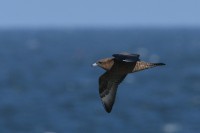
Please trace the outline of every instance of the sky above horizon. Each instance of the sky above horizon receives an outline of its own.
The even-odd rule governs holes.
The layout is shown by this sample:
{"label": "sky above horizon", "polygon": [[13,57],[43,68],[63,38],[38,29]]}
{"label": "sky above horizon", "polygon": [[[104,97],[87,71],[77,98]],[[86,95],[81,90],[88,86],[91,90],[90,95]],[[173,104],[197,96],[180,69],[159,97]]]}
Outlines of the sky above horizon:
{"label": "sky above horizon", "polygon": [[144,26],[190,26],[194,27],[196,26],[200,26],[200,0],[124,0],[126,1],[118,0],[54,0],[0,0],[0,27],[62,27],[94,27],[111,26],[115,27]]}

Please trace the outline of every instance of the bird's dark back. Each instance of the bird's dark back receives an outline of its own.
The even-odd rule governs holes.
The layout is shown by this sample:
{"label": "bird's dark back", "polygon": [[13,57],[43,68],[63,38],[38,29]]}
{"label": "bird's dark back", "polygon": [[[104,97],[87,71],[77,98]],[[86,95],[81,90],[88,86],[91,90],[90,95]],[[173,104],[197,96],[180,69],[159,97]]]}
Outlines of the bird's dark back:
{"label": "bird's dark back", "polygon": [[119,61],[115,59],[114,58],[114,63],[110,71],[114,72],[112,73],[121,74],[127,74],[132,72],[136,64],[136,62],[127,62]]}

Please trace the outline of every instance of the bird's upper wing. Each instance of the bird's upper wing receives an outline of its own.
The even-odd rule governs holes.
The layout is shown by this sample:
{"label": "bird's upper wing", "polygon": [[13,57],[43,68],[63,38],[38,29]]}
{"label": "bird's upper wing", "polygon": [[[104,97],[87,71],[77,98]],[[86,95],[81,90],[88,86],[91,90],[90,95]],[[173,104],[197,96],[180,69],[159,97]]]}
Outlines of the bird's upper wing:
{"label": "bird's upper wing", "polygon": [[115,75],[113,74],[109,71],[106,72],[102,75],[100,76],[99,81],[99,93],[103,104],[106,111],[109,113],[111,112],[113,104],[114,104],[117,90],[118,85],[121,83],[126,76],[126,74],[120,75]]}
{"label": "bird's upper wing", "polygon": [[136,54],[123,53],[119,54],[114,54],[111,56],[116,57],[114,58],[120,61],[129,62],[135,62],[140,60],[139,57],[139,56],[140,55]]}

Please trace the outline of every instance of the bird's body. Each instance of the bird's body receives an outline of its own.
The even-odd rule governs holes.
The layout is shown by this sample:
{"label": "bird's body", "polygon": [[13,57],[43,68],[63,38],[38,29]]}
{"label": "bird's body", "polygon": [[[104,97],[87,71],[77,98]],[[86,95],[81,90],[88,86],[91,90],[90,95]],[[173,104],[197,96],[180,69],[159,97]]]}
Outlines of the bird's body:
{"label": "bird's body", "polygon": [[162,63],[150,63],[142,61],[140,61],[139,56],[140,55],[134,54],[124,53],[122,54],[114,54],[113,57],[109,58],[102,59],[93,64],[93,66],[98,66],[102,68],[107,71],[102,75],[100,76],[99,81],[99,93],[105,109],[108,113],[110,113],[115,100],[117,89],[119,84],[123,81],[127,74],[139,71],[157,66],[166,65]]}

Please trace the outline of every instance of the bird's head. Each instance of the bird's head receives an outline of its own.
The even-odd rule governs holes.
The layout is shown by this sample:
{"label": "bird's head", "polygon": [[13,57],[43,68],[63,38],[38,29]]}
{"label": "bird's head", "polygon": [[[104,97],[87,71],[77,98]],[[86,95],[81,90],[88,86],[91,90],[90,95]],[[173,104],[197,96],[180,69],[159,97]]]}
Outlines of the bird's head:
{"label": "bird's head", "polygon": [[95,67],[96,66],[98,66],[106,70],[110,70],[114,63],[114,62],[113,58],[107,58],[99,60],[93,64],[91,65]]}

